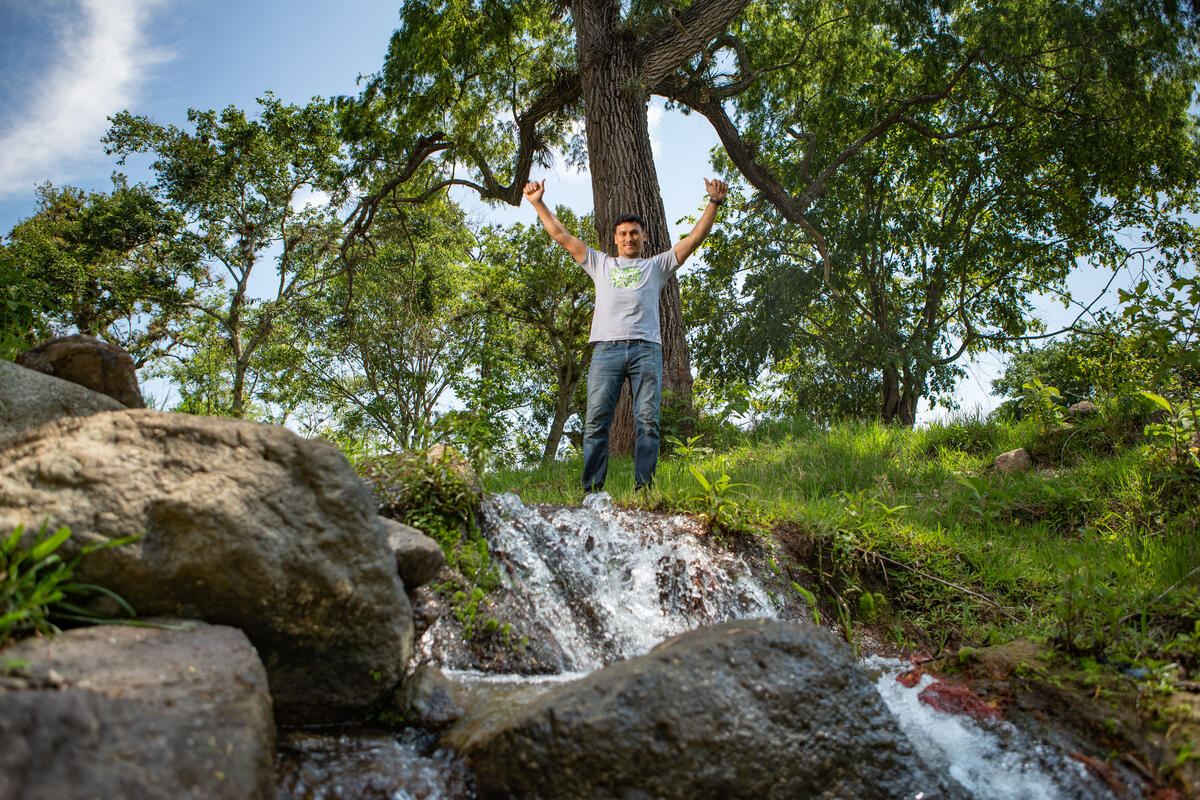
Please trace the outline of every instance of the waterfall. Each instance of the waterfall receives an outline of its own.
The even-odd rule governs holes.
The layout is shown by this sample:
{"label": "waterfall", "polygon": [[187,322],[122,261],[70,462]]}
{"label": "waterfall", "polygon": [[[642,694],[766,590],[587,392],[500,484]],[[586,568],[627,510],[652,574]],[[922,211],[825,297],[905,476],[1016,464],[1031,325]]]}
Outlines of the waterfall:
{"label": "waterfall", "polygon": [[[505,609],[519,609],[525,618],[518,621],[540,638],[555,639],[559,657],[551,675],[531,676],[463,668],[462,630],[446,612],[420,638],[417,658],[442,664],[462,690],[478,696],[509,697],[514,705],[530,701],[549,686],[647,651],[666,638],[713,622],[756,617],[809,620],[808,611],[793,598],[770,592],[766,563],[751,563],[714,542],[701,523],[689,517],[621,509],[604,493],[590,495],[580,508],[525,504],[517,495],[505,494],[484,499],[479,521],[504,586],[495,593],[515,598]],[[875,676],[877,690],[925,761],[956,780],[972,797],[997,800],[1014,797],[1065,800],[1114,796],[1061,751],[1027,740],[1009,723],[982,724],[934,710],[918,701],[919,688],[902,687],[894,677],[906,667],[898,661],[870,657],[862,666]],[[290,745],[301,765],[281,774],[281,797],[306,800],[328,797],[327,787],[362,783],[362,771],[403,789],[391,796],[451,800],[475,796],[464,787],[463,766],[430,742],[421,751],[401,735],[396,741],[365,736]]]}
{"label": "waterfall", "polygon": [[497,559],[504,563],[509,587],[527,593],[560,643],[574,670],[589,670],[648,651],[662,640],[703,625],[731,619],[777,616],[777,610],[765,587],[754,578],[750,566],[741,558],[709,543],[702,524],[686,516],[659,515],[624,510],[614,506],[606,493],[589,494],[582,508],[543,508],[527,506],[514,494],[499,495],[484,506],[484,526]]}

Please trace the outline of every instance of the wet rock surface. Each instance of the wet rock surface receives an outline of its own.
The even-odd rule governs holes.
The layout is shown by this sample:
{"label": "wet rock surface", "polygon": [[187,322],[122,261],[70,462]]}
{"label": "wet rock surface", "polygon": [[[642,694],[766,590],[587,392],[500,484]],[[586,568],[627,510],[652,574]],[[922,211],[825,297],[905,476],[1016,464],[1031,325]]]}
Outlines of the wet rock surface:
{"label": "wet rock surface", "polygon": [[469,715],[443,737],[466,755],[475,772],[481,797],[646,797],[681,798],[912,797],[923,791],[926,798],[962,796],[923,766],[871,684],[852,659],[847,646],[819,627],[750,619],[710,626],[668,640],[647,654],[604,668],[582,679],[549,690],[523,708],[503,716]]}
{"label": "wet rock surface", "polygon": [[455,697],[455,687],[441,670],[431,665],[422,665],[406,678],[403,685],[393,696],[393,708],[407,724],[431,731],[440,731],[462,717],[465,713]]}
{"label": "wet rock surface", "polygon": [[277,800],[472,800],[476,797],[472,777],[462,761],[448,751],[437,749],[435,740],[420,731],[410,730],[397,734],[381,731],[360,730],[331,735],[296,731],[283,734],[280,739],[276,768]]}
{"label": "wet rock surface", "polygon": [[273,798],[272,756],[275,732],[265,671],[248,639],[238,630],[192,622],[189,630],[119,627],[77,629],[50,639],[28,639],[1,652],[6,661],[28,661],[21,677],[9,677],[0,688],[0,798],[247,798]]}
{"label": "wet rock surface", "polygon": [[1112,669],[1083,672],[1055,656],[1049,647],[1018,639],[1002,646],[971,649],[954,658],[932,661],[906,675],[908,681],[936,678],[936,683],[987,701],[1022,735],[1021,750],[1031,752],[1040,747],[1052,749],[1059,762],[1074,766],[1076,777],[1070,781],[1059,781],[1058,797],[1080,800],[1103,798],[1179,798],[1191,796],[1200,784],[1200,764],[1190,759],[1176,759],[1184,744],[1200,735],[1200,694],[1190,691],[1144,693],[1129,676]]}
{"label": "wet rock surface", "polygon": [[47,514],[51,528],[66,524],[74,533],[60,549],[66,559],[86,544],[141,534],[137,542],[89,554],[75,573],[79,580],[107,587],[129,600],[141,615],[187,616],[243,629],[259,651],[269,674],[278,717],[285,721],[325,721],[343,718],[385,701],[402,674],[412,650],[412,613],[368,489],[331,443],[300,438],[286,429],[237,420],[129,410],[81,418],[63,419],[0,441],[0,529],[10,530],[20,523],[35,531]]}
{"label": "wet rock surface", "polygon": [[[477,624],[469,637],[462,620],[457,618],[446,592],[423,585],[412,594],[417,638],[417,660],[447,669],[530,675],[555,674],[568,669],[569,660],[551,629],[539,617],[539,610],[531,597],[514,588],[501,586],[489,592],[482,604],[481,617],[503,620],[512,626],[507,637],[500,628],[490,632],[482,631]],[[434,581],[452,586],[467,585],[467,580],[448,566],[441,571]]]}

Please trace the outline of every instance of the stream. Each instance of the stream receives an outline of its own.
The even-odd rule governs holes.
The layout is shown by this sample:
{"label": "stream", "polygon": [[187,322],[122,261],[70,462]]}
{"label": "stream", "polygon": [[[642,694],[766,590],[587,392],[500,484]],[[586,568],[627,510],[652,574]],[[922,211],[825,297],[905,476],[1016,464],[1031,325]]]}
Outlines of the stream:
{"label": "stream", "polygon": [[[470,670],[450,645],[462,635],[443,617],[417,643],[417,660],[436,662],[465,693],[484,693],[503,707],[517,708],[550,687],[580,677],[607,664],[645,653],[664,639],[712,622],[760,617],[808,622],[810,614],[791,597],[775,596],[745,559],[714,544],[700,523],[688,517],[620,509],[603,493],[588,496],[582,508],[527,505],[512,493],[490,497],[483,503],[481,525],[508,591],[521,595],[560,653],[562,669],[551,675],[521,675]],[[927,765],[961,785],[969,797],[984,799],[1067,800],[1112,796],[1064,752],[1028,739],[1011,724],[1001,720],[982,722],[938,711],[917,699],[931,677],[910,688],[895,679],[909,667],[899,660],[870,656],[861,662],[884,701]],[[360,730],[331,735],[295,731],[281,734],[277,772],[280,800],[372,799],[407,800],[461,800],[475,797],[470,771],[454,753],[440,748],[434,736],[414,729],[398,733]]]}

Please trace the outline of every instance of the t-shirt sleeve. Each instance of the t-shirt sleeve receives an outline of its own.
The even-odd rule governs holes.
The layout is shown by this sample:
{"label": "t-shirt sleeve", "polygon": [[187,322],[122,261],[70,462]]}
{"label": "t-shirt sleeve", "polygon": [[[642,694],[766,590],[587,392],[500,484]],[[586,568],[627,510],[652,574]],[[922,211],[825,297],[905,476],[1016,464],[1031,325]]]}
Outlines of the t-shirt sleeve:
{"label": "t-shirt sleeve", "polygon": [[673,247],[651,258],[651,260],[654,264],[654,268],[661,276],[664,281],[671,276],[680,265]]}
{"label": "t-shirt sleeve", "polygon": [[591,276],[595,278],[599,271],[605,255],[589,246],[586,249],[585,258],[579,265]]}

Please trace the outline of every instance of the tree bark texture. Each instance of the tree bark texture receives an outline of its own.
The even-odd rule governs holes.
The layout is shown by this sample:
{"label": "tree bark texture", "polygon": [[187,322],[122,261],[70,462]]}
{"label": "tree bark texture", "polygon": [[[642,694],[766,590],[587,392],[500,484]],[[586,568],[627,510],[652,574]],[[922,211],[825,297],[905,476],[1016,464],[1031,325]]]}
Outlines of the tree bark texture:
{"label": "tree bark texture", "polygon": [[[647,113],[648,92],[639,79],[644,51],[635,37],[619,27],[620,4],[611,0],[577,0],[572,6],[585,112],[585,125],[597,229],[608,252],[614,254],[613,223],[621,214],[636,213],[646,221],[646,254],[660,253],[672,246],[649,137]],[[672,407],[691,409],[692,379],[682,321],[678,280],[673,276],[660,294],[659,309],[664,361],[663,391]],[[610,453],[627,454],[633,449],[633,422],[627,382],[616,410],[610,434]]]}
{"label": "tree bark texture", "polygon": [[900,371],[894,364],[887,364],[882,371],[882,402],[880,416],[883,421],[911,428],[915,425],[915,415],[920,396],[913,387],[911,374],[906,368],[902,379]]}

